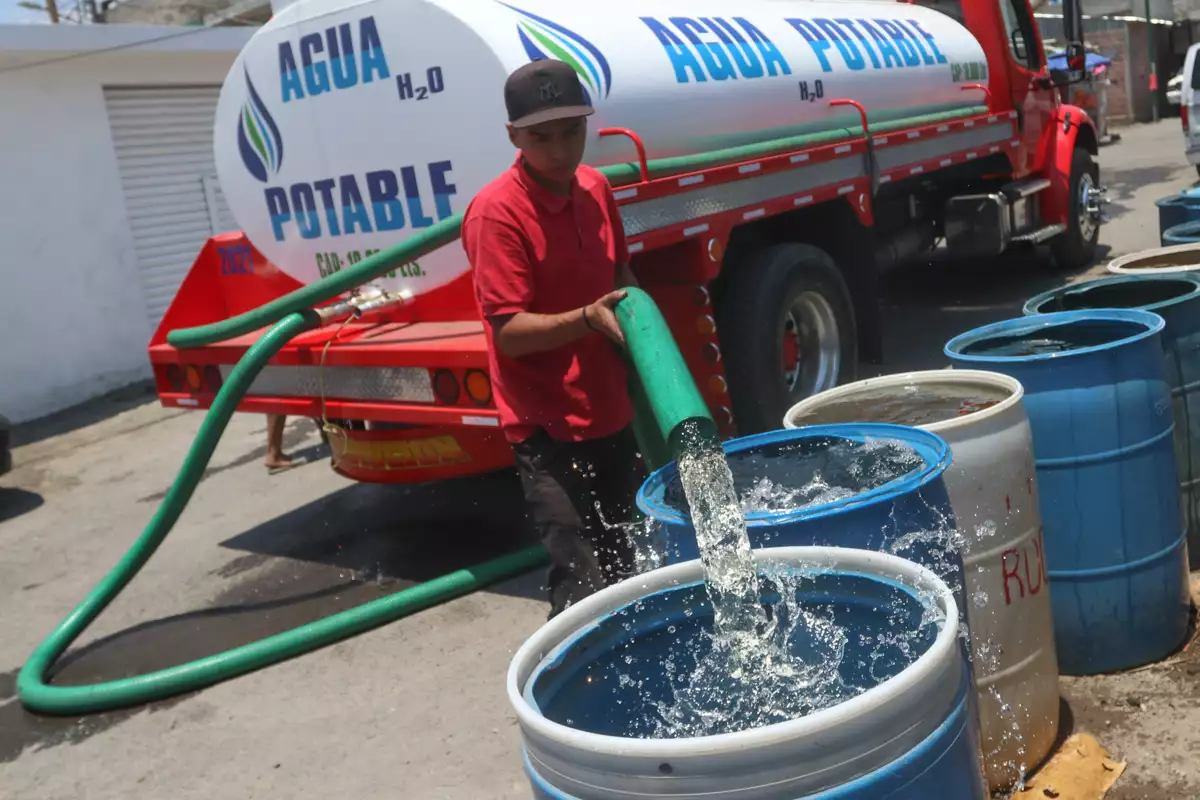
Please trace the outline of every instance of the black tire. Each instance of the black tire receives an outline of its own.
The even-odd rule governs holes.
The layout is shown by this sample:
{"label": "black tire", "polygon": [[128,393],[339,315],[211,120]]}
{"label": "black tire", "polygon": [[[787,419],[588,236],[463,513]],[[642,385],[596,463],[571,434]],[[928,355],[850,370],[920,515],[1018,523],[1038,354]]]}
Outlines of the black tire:
{"label": "black tire", "polygon": [[1051,252],[1058,266],[1065,270],[1082,269],[1092,264],[1095,259],[1096,247],[1099,231],[1099,223],[1092,227],[1090,235],[1086,235],[1081,228],[1080,215],[1081,185],[1087,175],[1093,187],[1098,185],[1099,175],[1098,167],[1085,150],[1078,148],[1073,152],[1069,187],[1068,230],[1051,240]]}
{"label": "black tire", "polygon": [[[823,390],[853,380],[857,367],[857,340],[855,316],[849,290],[836,264],[827,253],[810,245],[790,243],[765,247],[738,263],[725,265],[729,271],[716,308],[719,340],[738,434],[742,435],[783,428],[783,416],[790,407],[811,393],[812,372],[799,371],[802,378],[790,387],[783,368],[784,338],[793,306],[805,295],[805,302],[825,300],[824,316],[836,327],[837,347],[830,346],[829,352],[837,352],[841,360],[809,361],[808,368],[821,363],[827,364]],[[805,365],[804,344],[800,344],[800,363]],[[810,331],[802,331],[797,339],[811,338]],[[831,384],[828,379],[834,370],[837,374]]]}

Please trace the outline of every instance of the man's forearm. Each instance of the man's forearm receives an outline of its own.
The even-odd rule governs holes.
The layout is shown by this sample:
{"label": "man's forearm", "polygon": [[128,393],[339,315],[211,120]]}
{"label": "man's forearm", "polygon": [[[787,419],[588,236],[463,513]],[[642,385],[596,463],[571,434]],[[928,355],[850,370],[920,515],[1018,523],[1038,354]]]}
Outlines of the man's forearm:
{"label": "man's forearm", "polygon": [[498,326],[495,342],[502,353],[513,358],[554,349],[577,340],[593,332],[584,321],[582,309],[574,310],[557,314],[539,314],[527,312],[520,312],[510,317]]}

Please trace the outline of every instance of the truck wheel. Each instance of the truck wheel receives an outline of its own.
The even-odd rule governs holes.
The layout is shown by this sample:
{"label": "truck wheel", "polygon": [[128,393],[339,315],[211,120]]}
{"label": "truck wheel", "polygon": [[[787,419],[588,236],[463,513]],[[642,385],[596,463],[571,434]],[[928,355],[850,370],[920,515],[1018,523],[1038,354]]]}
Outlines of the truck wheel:
{"label": "truck wheel", "polygon": [[1099,212],[1094,196],[1099,177],[1098,167],[1085,150],[1077,148],[1073,153],[1069,187],[1070,193],[1067,226],[1067,230],[1051,240],[1051,253],[1061,269],[1080,269],[1088,266],[1094,261],[1099,229]]}
{"label": "truck wheel", "polygon": [[857,365],[857,337],[853,307],[845,281],[833,260],[823,251],[807,244],[787,243],[764,248],[739,263],[726,267],[731,270],[716,309],[719,336],[736,424],[741,435],[783,428],[783,415],[794,404],[807,397],[853,379]]}

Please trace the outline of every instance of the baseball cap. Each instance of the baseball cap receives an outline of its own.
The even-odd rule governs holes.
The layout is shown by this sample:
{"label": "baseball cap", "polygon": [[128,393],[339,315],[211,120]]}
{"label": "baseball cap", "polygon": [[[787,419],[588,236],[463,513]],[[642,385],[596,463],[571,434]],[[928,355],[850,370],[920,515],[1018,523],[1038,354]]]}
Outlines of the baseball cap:
{"label": "baseball cap", "polygon": [[595,110],[588,104],[583,87],[575,70],[565,62],[549,59],[539,59],[519,68],[508,77],[505,86],[505,100],[510,124],[516,127],[527,127],[554,120],[592,115]]}

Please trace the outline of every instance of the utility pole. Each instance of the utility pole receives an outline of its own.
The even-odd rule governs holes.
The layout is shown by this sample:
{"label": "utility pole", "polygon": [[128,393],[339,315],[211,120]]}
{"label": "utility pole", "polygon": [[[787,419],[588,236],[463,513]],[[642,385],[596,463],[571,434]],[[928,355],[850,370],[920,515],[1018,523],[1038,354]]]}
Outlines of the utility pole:
{"label": "utility pole", "polygon": [[1158,85],[1155,58],[1155,41],[1150,4],[1150,0],[1145,0],[1144,4],[1147,30],[1147,54],[1149,62],[1149,82],[1152,117],[1152,122],[1157,122],[1159,118],[1158,95]]}

